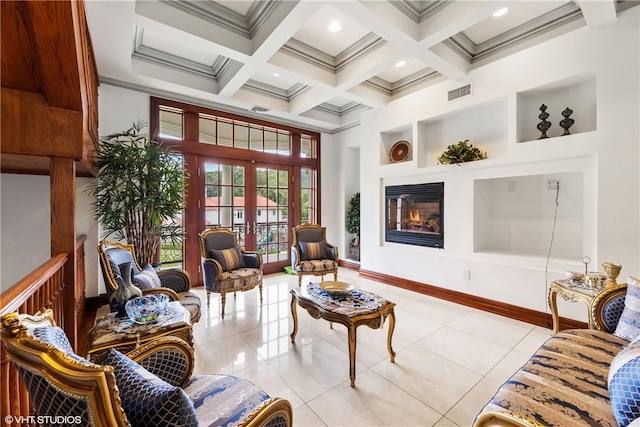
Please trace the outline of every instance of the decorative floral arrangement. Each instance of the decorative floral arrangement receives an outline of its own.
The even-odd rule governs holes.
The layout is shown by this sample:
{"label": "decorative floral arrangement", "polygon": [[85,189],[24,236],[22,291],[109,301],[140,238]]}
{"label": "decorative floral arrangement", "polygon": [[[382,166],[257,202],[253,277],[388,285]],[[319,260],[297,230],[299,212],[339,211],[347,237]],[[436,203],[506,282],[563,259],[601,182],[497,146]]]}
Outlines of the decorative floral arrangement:
{"label": "decorative floral arrangement", "polygon": [[454,145],[449,145],[445,151],[438,157],[438,164],[456,164],[485,159],[487,158],[487,153],[472,145],[473,144],[468,144],[468,140],[463,140]]}

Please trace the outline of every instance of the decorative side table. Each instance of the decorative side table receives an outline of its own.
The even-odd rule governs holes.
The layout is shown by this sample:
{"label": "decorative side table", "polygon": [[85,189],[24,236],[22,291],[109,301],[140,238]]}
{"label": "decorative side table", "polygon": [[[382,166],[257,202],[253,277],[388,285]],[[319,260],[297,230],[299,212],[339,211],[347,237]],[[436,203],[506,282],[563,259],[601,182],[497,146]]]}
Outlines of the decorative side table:
{"label": "decorative side table", "polygon": [[89,361],[100,362],[106,351],[110,348],[114,348],[122,352],[127,352],[144,343],[163,336],[177,336],[193,347],[193,338],[190,313],[177,301],[168,302],[166,311],[160,315],[157,321],[149,324],[137,324],[127,317],[116,318],[114,312],[98,319],[94,327],[89,331],[87,339],[87,349]]}
{"label": "decorative side table", "polygon": [[551,283],[548,295],[548,301],[552,316],[553,322],[553,335],[559,333],[559,319],[557,305],[557,294],[564,300],[572,302],[578,301],[583,303],[587,306],[588,312],[588,325],[589,329],[596,329],[595,323],[590,309],[591,304],[598,294],[605,289],[604,283],[597,287],[592,287],[579,283],[566,280],[556,280]]}

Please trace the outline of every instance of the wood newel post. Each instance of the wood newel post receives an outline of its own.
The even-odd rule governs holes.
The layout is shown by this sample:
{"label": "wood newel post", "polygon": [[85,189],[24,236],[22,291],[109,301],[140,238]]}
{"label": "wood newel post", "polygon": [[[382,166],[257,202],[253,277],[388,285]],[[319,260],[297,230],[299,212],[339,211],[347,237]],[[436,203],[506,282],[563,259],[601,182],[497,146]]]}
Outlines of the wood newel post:
{"label": "wood newel post", "polygon": [[76,235],[75,231],[76,213],[76,192],[75,163],[74,159],[52,158],[50,169],[50,194],[51,216],[51,254],[64,253],[68,254],[68,258],[64,266],[62,279],[64,286],[61,292],[62,321],[60,326],[64,329],[75,351],[78,351],[78,326],[75,310],[76,294]]}

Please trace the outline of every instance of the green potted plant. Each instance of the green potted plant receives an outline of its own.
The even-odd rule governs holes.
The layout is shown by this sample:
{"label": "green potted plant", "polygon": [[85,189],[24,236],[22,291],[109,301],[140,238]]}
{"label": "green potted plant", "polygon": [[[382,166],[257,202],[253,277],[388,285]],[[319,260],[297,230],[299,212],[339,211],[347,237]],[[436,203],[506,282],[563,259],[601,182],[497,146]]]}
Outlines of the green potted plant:
{"label": "green potted plant", "polygon": [[487,158],[487,153],[472,145],[473,144],[468,144],[468,139],[463,141],[460,141],[456,144],[448,146],[446,150],[438,157],[438,164],[456,164],[485,159]]}
{"label": "green potted plant", "polygon": [[358,262],[360,259],[359,251],[360,233],[360,193],[356,192],[350,199],[346,215],[345,225],[346,231],[355,235],[350,242],[350,257]]}
{"label": "green potted plant", "polygon": [[89,186],[89,193],[93,196],[92,209],[96,219],[103,229],[103,237],[112,236],[133,245],[139,265],[143,266],[154,261],[154,257],[161,241],[179,242],[182,235],[180,216],[183,210],[185,189],[188,173],[184,167],[182,158],[172,154],[158,142],[155,137],[140,133],[146,125],[143,121],[139,121],[127,130],[100,138],[99,147],[96,159],[97,177]]}

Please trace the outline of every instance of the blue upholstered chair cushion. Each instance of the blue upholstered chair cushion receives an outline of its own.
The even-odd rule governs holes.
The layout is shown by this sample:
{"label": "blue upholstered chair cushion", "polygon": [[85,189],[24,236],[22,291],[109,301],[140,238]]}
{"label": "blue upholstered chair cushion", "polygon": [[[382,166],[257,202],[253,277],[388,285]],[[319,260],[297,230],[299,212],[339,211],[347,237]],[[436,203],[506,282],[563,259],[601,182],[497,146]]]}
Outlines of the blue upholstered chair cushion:
{"label": "blue upholstered chair cushion", "polygon": [[627,280],[627,291],[626,293],[624,309],[614,333],[617,336],[628,341],[633,341],[636,337],[640,335],[640,282],[636,279],[630,276]]}
{"label": "blue upholstered chair cushion", "polygon": [[619,353],[611,362],[608,379],[608,388],[610,396],[610,402],[616,420],[620,426],[626,426],[640,417],[640,340],[635,340]]}
{"label": "blue upholstered chair cushion", "polygon": [[239,245],[232,248],[221,250],[210,250],[209,252],[210,258],[213,258],[221,264],[223,271],[231,271],[245,266],[244,260],[241,253]]}
{"label": "blue upholstered chair cushion", "polygon": [[303,261],[323,259],[327,258],[326,250],[326,246],[325,242],[322,241],[318,242],[299,242],[300,250],[300,256]]}
{"label": "blue upholstered chair cushion", "polygon": [[204,375],[202,376],[194,376],[183,388],[192,400],[200,423],[201,427],[224,426],[235,426],[247,417],[256,407],[269,398],[262,390],[250,382],[236,377],[224,375]]}
{"label": "blue upholstered chair cushion", "polygon": [[158,288],[162,286],[160,279],[157,273],[151,264],[147,264],[140,273],[132,275],[132,282],[139,288],[143,290],[148,289]]}
{"label": "blue upholstered chair cushion", "polygon": [[113,366],[117,385],[119,390],[123,408],[128,419],[132,426],[150,427],[155,426],[161,427],[178,426],[199,426],[193,403],[182,389],[168,384],[116,350],[110,348],[103,364]]}

